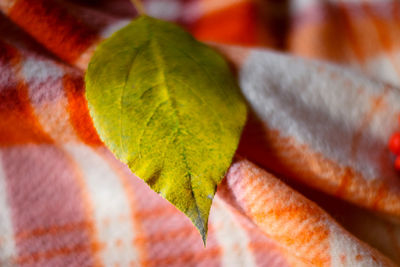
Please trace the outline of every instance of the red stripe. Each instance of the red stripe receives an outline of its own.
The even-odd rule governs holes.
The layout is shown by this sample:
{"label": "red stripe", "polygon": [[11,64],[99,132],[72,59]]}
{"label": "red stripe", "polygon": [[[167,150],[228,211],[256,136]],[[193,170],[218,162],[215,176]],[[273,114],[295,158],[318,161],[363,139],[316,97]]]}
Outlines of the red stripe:
{"label": "red stripe", "polygon": [[33,1],[27,0],[18,0],[11,9],[8,15],[13,21],[21,27],[38,41],[51,51],[63,59],[70,63],[74,62],[97,38],[96,32],[85,25],[81,21],[70,14],[55,1],[43,0],[37,0]]}
{"label": "red stripe", "polygon": [[206,41],[212,41],[224,43],[237,44],[250,46],[251,45],[260,45],[261,41],[259,37],[257,22],[256,20],[257,16],[254,2],[245,2],[232,5],[222,10],[207,14],[191,25],[190,28],[194,35],[201,40]]}
{"label": "red stripe", "polygon": [[71,123],[80,139],[85,143],[92,146],[97,146],[104,145],[100,139],[94,126],[88,110],[87,102],[84,93],[84,82],[82,76],[65,75],[63,78],[63,84],[68,100],[68,110]]}
{"label": "red stripe", "polygon": [[51,139],[43,130],[36,117],[28,95],[28,89],[25,83],[18,77],[18,73],[13,72],[19,65],[21,58],[17,50],[9,45],[0,41],[0,74],[7,78],[3,80],[7,83],[3,84],[0,84],[0,146],[6,146],[18,144],[33,143],[52,143]]}

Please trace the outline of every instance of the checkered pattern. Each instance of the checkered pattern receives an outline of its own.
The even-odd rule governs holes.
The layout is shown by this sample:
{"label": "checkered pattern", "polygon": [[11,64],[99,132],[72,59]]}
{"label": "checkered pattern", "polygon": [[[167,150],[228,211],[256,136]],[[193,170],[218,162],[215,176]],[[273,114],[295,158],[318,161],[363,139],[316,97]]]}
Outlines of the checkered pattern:
{"label": "checkered pattern", "polygon": [[75,1],[49,0],[0,0],[0,99],[0,266],[247,266],[395,266],[400,263],[400,178],[393,168],[393,157],[387,149],[387,140],[397,128],[400,111],[400,59],[397,51],[400,44],[400,3],[396,1],[318,0],[266,1],[236,0],[149,0],[143,2],[150,15],[179,23],[199,39],[206,42],[225,55],[235,69],[243,93],[251,110],[236,157],[218,190],[211,209],[207,247],[203,247],[200,235],[184,215],[150,189],[123,164],[115,159],[99,138],[89,116],[84,93],[83,74],[97,44],[125,25],[136,15],[128,0]]}

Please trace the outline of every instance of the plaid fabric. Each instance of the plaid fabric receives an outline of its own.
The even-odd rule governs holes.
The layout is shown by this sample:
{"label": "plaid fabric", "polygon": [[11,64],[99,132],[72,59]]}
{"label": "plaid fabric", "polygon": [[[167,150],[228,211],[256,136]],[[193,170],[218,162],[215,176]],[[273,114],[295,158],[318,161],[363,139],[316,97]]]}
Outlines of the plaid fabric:
{"label": "plaid fabric", "polygon": [[209,42],[229,59],[235,68],[242,91],[249,104],[251,111],[236,157],[217,193],[211,209],[207,248],[203,247],[199,234],[187,218],[150,189],[104,147],[93,126],[84,96],[83,74],[97,44],[130,21],[136,14],[128,1],[0,0],[0,113],[0,266],[328,266],[395,266],[400,263],[400,178],[393,168],[393,157],[387,149],[387,140],[397,128],[400,109],[399,43],[400,5],[398,1],[338,1],[294,0],[290,1],[210,0],[149,0],[144,2],[150,15],[180,23],[201,40]]}

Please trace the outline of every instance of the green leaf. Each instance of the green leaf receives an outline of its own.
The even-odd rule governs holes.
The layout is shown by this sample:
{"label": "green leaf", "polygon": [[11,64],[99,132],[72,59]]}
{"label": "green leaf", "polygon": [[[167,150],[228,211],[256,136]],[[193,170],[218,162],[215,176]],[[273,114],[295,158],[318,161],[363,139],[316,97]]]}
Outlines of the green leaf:
{"label": "green leaf", "polygon": [[133,172],[147,183],[152,189],[160,194],[188,216],[200,232],[205,244],[209,211],[216,188],[223,178],[232,161],[246,117],[246,106],[234,79],[226,62],[216,51],[197,41],[188,33],[174,24],[145,16],[141,16],[100,44],[90,62],[86,76],[86,94],[90,112],[99,135],[116,157],[128,165]]}

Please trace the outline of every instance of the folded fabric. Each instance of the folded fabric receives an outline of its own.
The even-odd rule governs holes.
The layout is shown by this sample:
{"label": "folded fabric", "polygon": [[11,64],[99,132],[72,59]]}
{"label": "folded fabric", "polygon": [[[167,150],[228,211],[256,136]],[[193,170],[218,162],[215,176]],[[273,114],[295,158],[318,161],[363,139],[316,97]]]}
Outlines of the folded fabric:
{"label": "folded fabric", "polygon": [[[0,8],[4,14],[0,18],[0,266],[395,266],[400,263],[400,177],[393,167],[393,157],[387,149],[388,138],[397,130],[400,111],[400,97],[396,49],[400,4],[394,1],[346,2],[294,1],[284,4],[271,1],[261,4],[246,0],[202,1],[153,0],[144,2],[149,14],[178,22],[226,56],[236,71],[240,86],[251,112],[235,159],[217,193],[211,209],[207,247],[203,247],[199,234],[187,218],[170,204],[152,191],[122,163],[115,159],[99,138],[89,115],[84,94],[83,74],[97,44],[128,23],[135,15],[128,1],[100,1],[0,0]],[[284,9],[293,25],[290,30],[284,22]],[[286,50],[294,55],[279,53],[259,46]],[[333,61],[342,65],[300,58],[296,56]]]}

